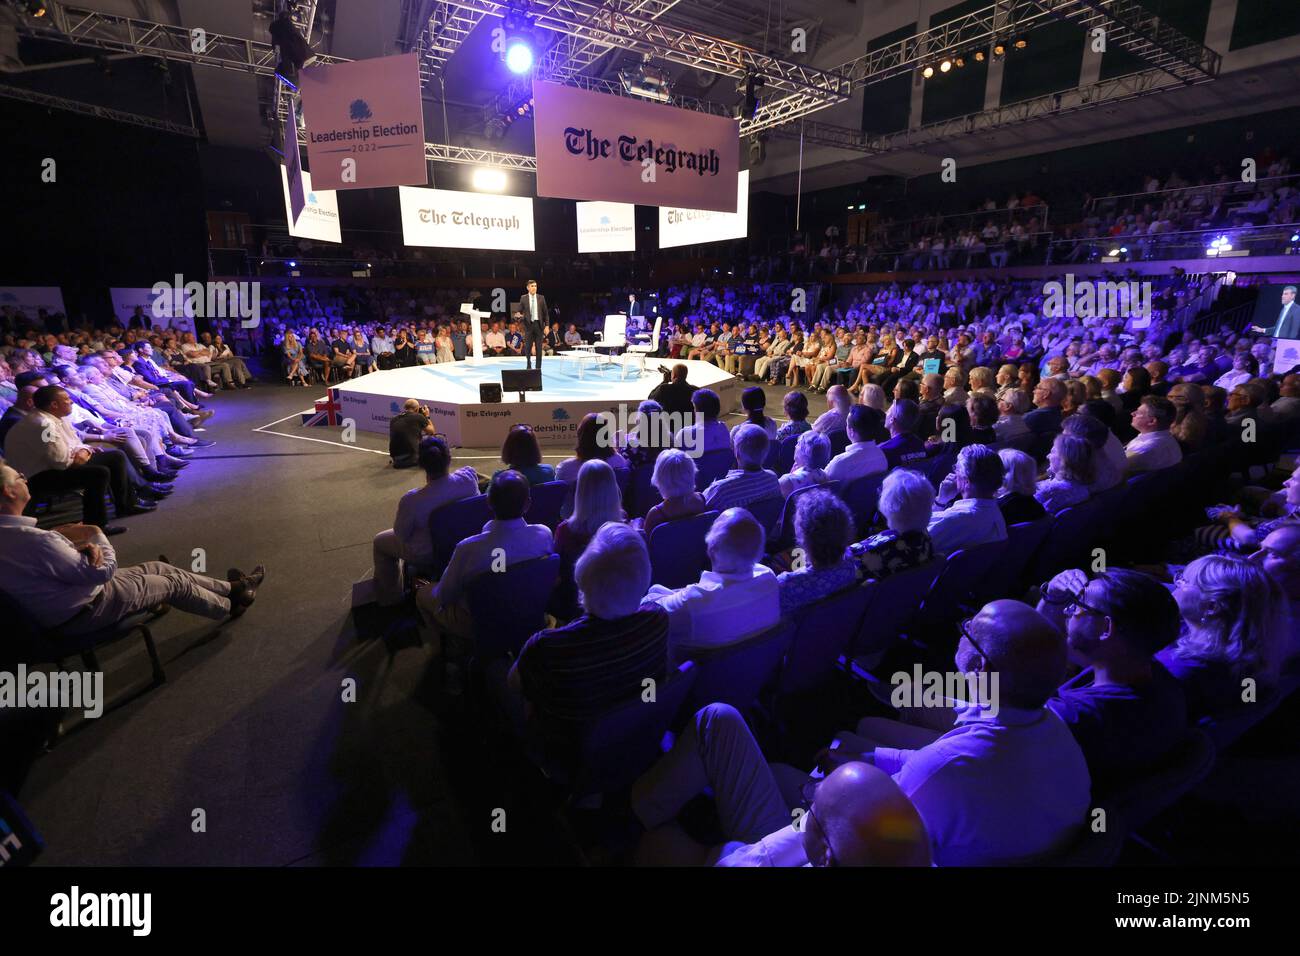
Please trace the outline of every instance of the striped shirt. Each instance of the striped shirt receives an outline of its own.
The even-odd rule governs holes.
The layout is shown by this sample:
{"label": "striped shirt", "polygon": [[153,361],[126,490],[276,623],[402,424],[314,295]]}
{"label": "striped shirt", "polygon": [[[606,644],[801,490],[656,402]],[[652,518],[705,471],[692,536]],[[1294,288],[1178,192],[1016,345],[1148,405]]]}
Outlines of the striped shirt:
{"label": "striped shirt", "polygon": [[783,497],[778,478],[773,471],[765,469],[746,471],[742,469],[733,469],[725,476],[713,482],[705,492],[705,504],[708,509],[721,511],[733,507],[740,507],[759,500],[774,497]]}

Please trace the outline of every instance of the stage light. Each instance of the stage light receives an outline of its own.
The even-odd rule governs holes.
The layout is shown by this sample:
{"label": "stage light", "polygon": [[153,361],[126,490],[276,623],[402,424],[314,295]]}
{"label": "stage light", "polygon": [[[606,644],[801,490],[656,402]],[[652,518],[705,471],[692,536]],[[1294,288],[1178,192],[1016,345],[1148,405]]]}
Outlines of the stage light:
{"label": "stage light", "polygon": [[1126,254],[1129,252],[1128,251],[1127,247],[1126,247],[1121,246],[1119,250],[1121,254]]}
{"label": "stage light", "polygon": [[1120,249],[1114,248],[1109,251],[1108,255],[1114,257],[1118,256],[1120,253]]}
{"label": "stage light", "polygon": [[506,177],[504,171],[496,168],[486,167],[475,168],[472,174],[472,185],[475,190],[483,192],[502,192],[506,186]]}
{"label": "stage light", "polygon": [[952,68],[952,61],[945,59],[940,64],[939,69],[941,73],[948,73]]}
{"label": "stage light", "polygon": [[954,65],[958,68],[964,68],[965,64],[964,58],[959,56],[954,61]]}
{"label": "stage light", "polygon": [[752,119],[756,113],[759,103],[759,92],[765,84],[765,78],[751,74],[746,80],[744,87],[744,98],[742,103],[741,114],[741,119]]}
{"label": "stage light", "polygon": [[1001,57],[1005,55],[1006,51],[1005,43],[999,42],[993,46],[993,53],[995,57]]}
{"label": "stage light", "polygon": [[1293,236],[1290,239],[1291,242],[1295,242],[1300,241],[1300,233],[1291,235]]}
{"label": "stage light", "polygon": [[288,264],[290,268],[296,268],[297,264],[296,260],[290,260]]}
{"label": "stage light", "polygon": [[866,205],[865,203],[863,204],[859,204],[857,208],[860,212],[861,211],[866,209]]}
{"label": "stage light", "polygon": [[851,204],[846,207],[849,211],[853,211],[855,207]]}
{"label": "stage light", "polygon": [[1027,40],[1023,38],[1018,38],[1014,41],[1013,45],[1016,50],[1024,50],[1027,46]]}
{"label": "stage light", "polygon": [[315,62],[316,56],[311,50],[307,40],[299,33],[288,12],[283,12],[271,22],[269,30],[273,46],[279,50],[279,60],[275,71],[286,81],[296,81],[298,70]]}
{"label": "stage light", "polygon": [[507,42],[506,63],[511,72],[518,74],[528,74],[533,67],[534,57],[532,49],[526,41],[521,38],[513,38]]}
{"label": "stage light", "polygon": [[975,51],[974,58],[976,62],[984,62],[986,56],[983,50]]}
{"label": "stage light", "polygon": [[922,70],[922,74],[923,78],[928,80],[934,76],[934,69],[931,65],[926,65]]}
{"label": "stage light", "polygon": [[36,17],[43,17],[47,11],[46,4],[40,0],[27,0],[25,5],[29,15]]}

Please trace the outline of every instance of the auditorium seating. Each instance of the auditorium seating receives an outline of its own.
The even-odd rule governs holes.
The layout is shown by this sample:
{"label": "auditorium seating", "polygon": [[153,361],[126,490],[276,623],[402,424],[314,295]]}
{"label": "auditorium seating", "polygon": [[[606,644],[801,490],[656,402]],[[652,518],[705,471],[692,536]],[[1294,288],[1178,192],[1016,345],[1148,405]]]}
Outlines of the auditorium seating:
{"label": "auditorium seating", "polygon": [[559,555],[551,555],[509,565],[502,572],[477,575],[465,586],[467,601],[474,624],[474,653],[480,659],[516,655],[527,639],[546,626],[546,608],[559,580],[561,560]]}
{"label": "auditorium seating", "polygon": [[668,588],[679,588],[697,582],[709,564],[705,538],[719,512],[708,511],[701,514],[660,524],[653,528],[647,540],[652,571],[652,582]]}
{"label": "auditorium seating", "polygon": [[724,476],[732,469],[736,467],[735,457],[730,448],[703,452],[696,460],[697,471],[696,480],[696,490],[703,491],[716,480]]}
{"label": "auditorium seating", "polygon": [[697,675],[682,716],[691,715],[711,703],[730,704],[743,714],[750,715],[762,692],[773,685],[790,646],[794,630],[793,622],[783,620],[767,632],[709,653],[693,652],[692,657],[696,665]]}
{"label": "auditorium seating", "polygon": [[429,527],[435,557],[430,571],[433,579],[439,578],[445,570],[457,545],[462,539],[482,532],[484,524],[493,517],[485,493],[441,506],[430,514]]}
{"label": "auditorium seating", "polygon": [[861,539],[865,536],[877,509],[881,488],[885,475],[881,473],[856,479],[850,482],[839,491],[840,495],[854,517],[856,522],[855,539]]}
{"label": "auditorium seating", "polygon": [[1009,543],[1003,540],[956,551],[948,556],[908,627],[908,637],[929,644],[933,641],[941,646],[937,654],[941,660],[956,640],[950,640],[955,633],[955,625],[964,618],[974,614],[983,603],[986,592],[985,582],[993,568],[1004,559]]}
{"label": "auditorium seating", "polygon": [[530,524],[544,524],[554,532],[561,520],[561,511],[566,500],[572,492],[574,487],[563,481],[557,480],[534,485],[530,488],[530,506],[525,517]]}
{"label": "auditorium seating", "polygon": [[629,518],[644,518],[652,508],[661,501],[662,497],[652,483],[654,465],[651,463],[631,468],[624,506]]}

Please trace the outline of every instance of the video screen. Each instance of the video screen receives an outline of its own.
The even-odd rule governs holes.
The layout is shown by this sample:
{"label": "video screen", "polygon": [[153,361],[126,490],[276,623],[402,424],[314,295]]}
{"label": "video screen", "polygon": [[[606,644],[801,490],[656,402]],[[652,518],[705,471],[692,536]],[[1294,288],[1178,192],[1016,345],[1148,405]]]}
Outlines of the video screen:
{"label": "video screen", "polygon": [[1279,339],[1300,339],[1300,303],[1296,303],[1297,291],[1297,284],[1277,284],[1262,287],[1257,300],[1253,323],[1255,330]]}

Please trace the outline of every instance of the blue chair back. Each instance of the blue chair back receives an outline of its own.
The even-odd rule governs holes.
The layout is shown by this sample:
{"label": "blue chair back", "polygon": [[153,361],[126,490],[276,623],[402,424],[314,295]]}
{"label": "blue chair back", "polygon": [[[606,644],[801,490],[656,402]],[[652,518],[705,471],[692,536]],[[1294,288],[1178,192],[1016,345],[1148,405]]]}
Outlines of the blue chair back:
{"label": "blue chair back", "polygon": [[576,797],[597,793],[611,793],[626,789],[662,756],[664,738],[689,696],[696,677],[696,665],[687,660],[657,686],[654,701],[645,701],[640,694],[617,706],[591,722],[583,733],[580,748],[580,764],[572,785],[572,793]]}
{"label": "blue chair back", "polygon": [[691,653],[697,669],[697,676],[684,713],[692,714],[712,703],[726,703],[743,713],[750,710],[762,691],[773,684],[792,639],[794,629],[792,622],[782,621],[766,632],[708,654]]}
{"label": "blue chair back", "polygon": [[1105,499],[1095,498],[1063,510],[1054,516],[1054,522],[1028,566],[1028,579],[1035,584],[1045,582],[1061,570],[1088,567],[1091,548],[1099,539],[1099,525],[1104,519],[1102,510],[1106,505]]}
{"label": "blue chair back", "polygon": [[779,476],[789,473],[793,468],[799,435],[794,435],[781,440],[775,459],[775,464],[772,469]]}
{"label": "blue chair back", "polygon": [[949,451],[940,453],[931,458],[915,463],[917,468],[925,475],[937,491],[944,478],[953,471],[956,461],[957,453]]}
{"label": "blue chair back", "polygon": [[480,533],[485,525],[492,517],[485,493],[444,505],[432,512],[429,519],[429,528],[433,549],[433,563],[429,569],[434,579],[441,577],[457,544],[464,538]]}
{"label": "blue chair back", "polygon": [[1191,727],[1181,743],[1145,775],[1129,782],[1126,786],[1114,790],[1106,796],[1107,802],[1115,806],[1130,832],[1141,828],[1175,803],[1208,775],[1213,766],[1216,757],[1214,745],[1204,731]]}
{"label": "blue chair back", "polygon": [[949,556],[933,583],[913,621],[914,636],[949,636],[953,626],[964,617],[977,611],[983,602],[984,582],[990,570],[1002,560],[1008,546],[1008,540],[1003,540],[956,551]]}
{"label": "blue chair back", "polygon": [[475,657],[481,660],[516,655],[527,639],[546,626],[545,610],[559,578],[561,560],[558,554],[546,556],[510,565],[500,573],[487,572],[472,579],[466,586],[467,603],[473,620]]}
{"label": "blue chair back", "polygon": [[1052,526],[1053,519],[1050,515],[1037,520],[1016,524],[1008,527],[1008,546],[1002,561],[990,569],[983,588],[990,598],[1019,598],[1023,596],[1022,577]]}
{"label": "blue chair back", "polygon": [[850,443],[849,437],[845,428],[826,432],[826,437],[830,440],[832,457],[839,455],[847,448]]}
{"label": "blue chair back", "polygon": [[886,648],[903,635],[907,624],[914,614],[945,564],[945,558],[939,557],[919,566],[893,574],[877,581],[863,617],[861,626],[849,649],[854,656],[867,655]]}
{"label": "blue chair back", "polygon": [[561,520],[561,511],[566,498],[570,492],[570,486],[564,481],[555,480],[531,486],[530,492],[530,507],[525,517],[528,522],[534,524],[542,524],[554,531]]}
{"label": "blue chair back", "polygon": [[644,517],[663,498],[651,482],[654,468],[654,464],[645,464],[631,470],[628,492],[624,499],[624,506],[629,518]]}
{"label": "blue chair back", "polygon": [[769,497],[752,501],[743,506],[759,523],[763,528],[769,541],[779,529],[782,519],[786,498],[780,495],[776,495]]}
{"label": "blue chair back", "polygon": [[856,531],[859,537],[869,527],[876,512],[885,473],[854,479],[841,489],[840,495],[854,517]]}
{"label": "blue chair back", "polygon": [[726,475],[735,465],[735,458],[731,450],[727,448],[704,452],[696,461],[697,470],[696,487],[697,491],[703,491],[716,480]]}
{"label": "blue chair back", "polygon": [[801,693],[815,688],[832,673],[841,654],[859,632],[866,607],[876,586],[875,582],[856,585],[799,610],[790,648],[781,670],[776,692],[778,697]]}
{"label": "blue chair back", "polygon": [[648,548],[652,570],[652,582],[673,589],[695,583],[709,564],[706,541],[708,531],[719,512],[709,511],[695,516],[677,519],[659,524],[653,528],[648,539]]}
{"label": "blue chair back", "polygon": [[836,479],[821,485],[810,485],[797,489],[785,498],[780,519],[768,538],[767,551],[772,552],[786,551],[795,546],[795,516],[799,497],[816,488],[822,488],[834,492],[838,491],[840,484]]}

